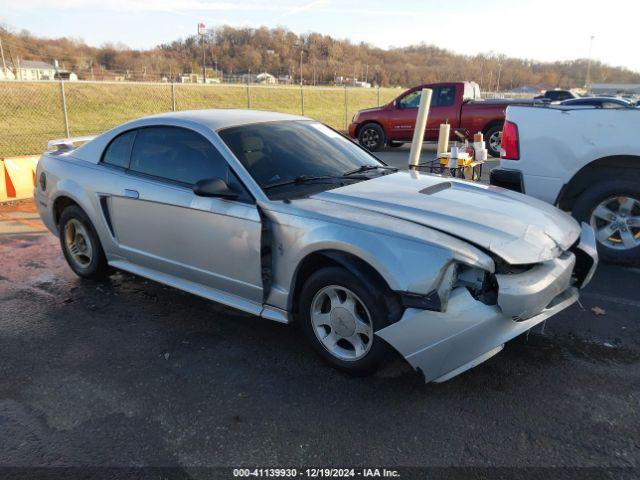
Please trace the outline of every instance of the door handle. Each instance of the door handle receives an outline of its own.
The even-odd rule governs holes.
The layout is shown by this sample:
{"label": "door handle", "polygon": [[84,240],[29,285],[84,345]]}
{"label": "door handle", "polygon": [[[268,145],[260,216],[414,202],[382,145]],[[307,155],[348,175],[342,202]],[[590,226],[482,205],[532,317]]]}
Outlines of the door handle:
{"label": "door handle", "polygon": [[124,195],[129,198],[138,199],[139,199],[139,192],[135,190],[129,189],[125,189],[124,191]]}

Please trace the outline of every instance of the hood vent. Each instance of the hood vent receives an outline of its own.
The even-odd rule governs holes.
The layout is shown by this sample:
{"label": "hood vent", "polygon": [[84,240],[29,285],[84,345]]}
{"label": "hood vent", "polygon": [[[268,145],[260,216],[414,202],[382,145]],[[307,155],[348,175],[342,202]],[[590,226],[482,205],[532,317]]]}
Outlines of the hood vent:
{"label": "hood vent", "polygon": [[419,191],[419,193],[428,195],[432,195],[440,192],[444,190],[448,189],[452,187],[452,183],[450,182],[442,182],[425,188]]}

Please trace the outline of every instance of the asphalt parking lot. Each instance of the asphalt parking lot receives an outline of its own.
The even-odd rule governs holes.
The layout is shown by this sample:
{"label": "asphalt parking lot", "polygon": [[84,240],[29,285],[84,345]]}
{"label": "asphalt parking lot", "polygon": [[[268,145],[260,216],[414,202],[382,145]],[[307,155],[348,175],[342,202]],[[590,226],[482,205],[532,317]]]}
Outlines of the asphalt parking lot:
{"label": "asphalt parking lot", "polygon": [[[305,466],[624,467],[640,468],[640,269],[602,265],[578,304],[548,321],[545,326],[507,344],[503,352],[476,368],[444,384],[427,384],[399,358],[371,378],[351,378],[322,364],[294,328],[259,319],[129,274],[116,273],[105,284],[79,280],[64,263],[57,239],[43,229],[30,201],[0,207],[0,466],[195,467],[218,466]],[[405,147],[379,155],[388,163],[402,165],[408,155]],[[639,471],[622,469],[615,475],[634,475]]]}

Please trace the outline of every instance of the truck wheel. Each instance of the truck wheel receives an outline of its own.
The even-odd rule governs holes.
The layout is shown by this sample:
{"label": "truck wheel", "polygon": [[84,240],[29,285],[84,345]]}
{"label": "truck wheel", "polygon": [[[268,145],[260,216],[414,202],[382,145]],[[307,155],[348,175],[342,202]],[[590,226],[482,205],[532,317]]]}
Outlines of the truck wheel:
{"label": "truck wheel", "polygon": [[577,219],[590,224],[595,229],[599,256],[605,261],[613,263],[627,264],[640,262],[640,183],[621,180],[611,180],[600,183],[588,188],[578,197],[573,209],[573,216]]}
{"label": "truck wheel", "polygon": [[381,126],[374,123],[366,123],[360,130],[358,138],[360,145],[370,151],[379,151],[385,145],[385,135]]}
{"label": "truck wheel", "polygon": [[500,157],[501,142],[503,125],[495,125],[486,130],[484,134],[485,138],[486,147],[490,156],[498,158]]}
{"label": "truck wheel", "polygon": [[381,338],[375,336],[374,332],[390,324],[389,309],[385,300],[384,292],[372,291],[363,284],[354,274],[343,268],[331,266],[318,270],[307,279],[302,289],[298,306],[300,327],[302,332],[322,359],[337,369],[356,376],[372,374],[386,358],[391,349]]}

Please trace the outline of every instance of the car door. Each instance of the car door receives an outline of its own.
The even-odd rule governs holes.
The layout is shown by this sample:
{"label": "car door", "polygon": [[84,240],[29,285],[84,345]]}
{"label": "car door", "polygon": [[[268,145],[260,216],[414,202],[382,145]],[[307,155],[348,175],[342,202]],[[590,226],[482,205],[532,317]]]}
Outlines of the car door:
{"label": "car door", "polygon": [[[439,124],[444,123],[450,123],[454,128],[458,126],[458,112],[456,104],[456,85],[440,85],[432,88],[432,97],[424,140],[432,140],[437,138],[439,133]],[[410,91],[396,101],[396,105],[391,117],[392,140],[412,140],[421,96],[422,87]]]}
{"label": "car door", "polygon": [[391,112],[389,121],[390,129],[389,135],[392,140],[412,140],[413,132],[415,128],[417,113],[420,101],[421,93],[421,89],[413,89],[395,101],[395,106]]}
{"label": "car door", "polygon": [[177,278],[184,282],[184,288],[191,291],[203,287],[261,304],[262,296],[260,249],[261,223],[257,208],[246,191],[236,200],[199,197],[192,192],[192,184],[206,178],[222,178],[239,189],[244,188],[224,158],[208,139],[193,130],[170,126],[143,127],[136,130],[129,163],[122,175],[121,190],[109,198],[109,211],[114,235],[122,256],[134,265],[170,276],[173,284]]}

